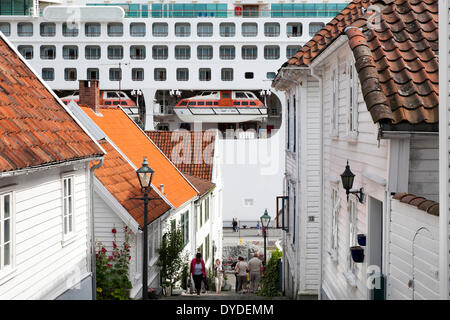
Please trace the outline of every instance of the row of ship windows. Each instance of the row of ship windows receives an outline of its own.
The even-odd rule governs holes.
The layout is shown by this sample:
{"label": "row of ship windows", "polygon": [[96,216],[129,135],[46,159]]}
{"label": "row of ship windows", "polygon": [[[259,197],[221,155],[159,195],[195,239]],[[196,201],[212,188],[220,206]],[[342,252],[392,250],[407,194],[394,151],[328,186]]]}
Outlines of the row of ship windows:
{"label": "row of ship windows", "polygon": [[[116,45],[107,46],[107,57],[111,60],[122,60],[124,57],[124,46]],[[219,46],[219,57],[223,60],[232,60],[236,58],[236,50],[234,46],[227,45]],[[79,57],[79,50],[78,46],[70,45],[62,46],[63,55],[63,59],[70,60],[77,60]],[[174,55],[176,60],[186,60],[191,59],[191,48],[188,46],[174,46]],[[54,60],[56,57],[56,47],[52,45],[42,45],[40,48],[40,58],[43,60]],[[255,60],[258,56],[258,46],[241,46],[241,55],[243,60]],[[142,60],[146,59],[147,55],[145,46],[134,45],[130,47],[130,58],[133,60]],[[168,47],[163,45],[156,45],[152,47],[152,58],[155,60],[164,60],[168,59]],[[264,47],[264,59],[269,60],[275,60],[280,58],[280,47],[275,45],[268,45]],[[197,46],[197,58],[200,60],[211,60],[213,57],[213,46]],[[101,46],[85,46],[85,59],[90,60],[97,60],[101,58]],[[30,60],[34,58],[34,48],[30,45],[19,45],[18,50],[24,58]],[[299,46],[286,46],[286,58],[292,57],[301,47]]]}
{"label": "row of ship windows", "polygon": [[[109,81],[122,81],[122,68],[109,68]],[[153,77],[155,81],[167,81],[167,70],[164,68],[155,68],[154,71]],[[144,81],[144,68],[131,68],[131,77],[132,81]],[[67,81],[77,81],[77,68],[64,68],[64,79]],[[189,68],[178,68],[176,71],[176,81],[189,81]],[[220,72],[222,81],[234,81],[234,70],[231,68],[222,68]],[[211,81],[211,68],[200,68],[198,72],[198,81]],[[42,78],[47,81],[51,81],[55,80],[55,72],[54,68],[42,68]],[[88,68],[86,76],[87,80],[99,80],[99,68]],[[244,72],[244,79],[254,79],[254,72]],[[266,72],[266,78],[270,80],[274,79],[276,73],[272,72]]]}
{"label": "row of ship windows", "polygon": [[[286,25],[286,32],[288,37],[301,37],[303,34],[303,28],[302,23],[293,22]],[[28,37],[33,36],[34,32],[32,23],[26,22],[17,23],[17,35],[21,37]],[[45,22],[40,24],[40,36],[45,37],[52,37],[56,36],[56,23]],[[213,23],[197,23],[197,37],[213,37]],[[219,25],[220,37],[232,37],[236,36],[236,28],[234,23],[222,23]],[[168,23],[152,23],[152,36],[157,37],[168,37]],[[107,34],[111,37],[120,37],[124,35],[124,28],[122,23],[109,23],[107,26]],[[101,27],[100,23],[85,23],[85,36],[90,37],[101,37]],[[146,36],[146,23],[130,23],[130,36],[135,37],[142,37]],[[280,36],[280,23],[264,23],[264,35],[267,37],[276,37]],[[242,23],[242,37],[256,37],[258,34],[258,25],[255,23]],[[62,35],[66,37],[77,37],[79,34],[79,28],[77,24],[73,24],[62,23]],[[189,23],[175,23],[175,36],[180,37],[187,37],[191,36],[191,27]],[[309,25],[309,35],[312,36],[324,26],[324,23],[318,22],[311,22]],[[0,30],[7,36],[11,36],[11,25],[7,22],[0,22]]]}

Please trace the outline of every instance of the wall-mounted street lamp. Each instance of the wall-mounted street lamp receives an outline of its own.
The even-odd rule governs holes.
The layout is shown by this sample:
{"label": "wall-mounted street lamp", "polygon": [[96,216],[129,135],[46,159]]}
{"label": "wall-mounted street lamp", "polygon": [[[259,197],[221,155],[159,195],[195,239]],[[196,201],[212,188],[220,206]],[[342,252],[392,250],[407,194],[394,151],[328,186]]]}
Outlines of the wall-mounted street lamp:
{"label": "wall-mounted street lamp", "polygon": [[355,175],[351,172],[348,161],[347,159],[347,164],[345,170],[341,175],[341,179],[342,181],[343,187],[346,191],[347,197],[347,202],[349,198],[349,194],[355,194],[357,197],[360,203],[364,203],[364,191],[362,187],[358,190],[350,190],[352,189]]}
{"label": "wall-mounted street lamp", "polygon": [[267,208],[264,213],[260,218],[262,224],[264,240],[264,267],[266,264],[266,241],[267,229],[270,223],[271,217],[268,215]]}

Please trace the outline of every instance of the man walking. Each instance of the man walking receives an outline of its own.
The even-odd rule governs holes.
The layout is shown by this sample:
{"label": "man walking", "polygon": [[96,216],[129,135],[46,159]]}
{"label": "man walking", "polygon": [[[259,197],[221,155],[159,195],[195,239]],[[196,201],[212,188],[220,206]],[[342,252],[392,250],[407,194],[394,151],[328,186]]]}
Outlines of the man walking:
{"label": "man walking", "polygon": [[255,252],[252,259],[249,260],[248,265],[250,280],[250,292],[255,293],[258,291],[259,284],[261,275],[261,271],[262,263],[258,256],[258,252]]}

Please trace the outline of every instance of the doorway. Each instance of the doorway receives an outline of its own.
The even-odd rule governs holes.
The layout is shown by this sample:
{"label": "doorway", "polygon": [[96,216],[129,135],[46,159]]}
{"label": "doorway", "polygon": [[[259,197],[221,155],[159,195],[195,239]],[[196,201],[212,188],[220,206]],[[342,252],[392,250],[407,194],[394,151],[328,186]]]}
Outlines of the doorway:
{"label": "doorway", "polygon": [[382,273],[383,271],[382,266],[383,258],[382,260],[383,237],[383,203],[375,198],[369,197],[368,206],[369,204],[369,211],[368,222],[369,226],[368,231],[368,237],[367,241],[369,252],[368,262],[368,266],[379,266],[379,272]]}

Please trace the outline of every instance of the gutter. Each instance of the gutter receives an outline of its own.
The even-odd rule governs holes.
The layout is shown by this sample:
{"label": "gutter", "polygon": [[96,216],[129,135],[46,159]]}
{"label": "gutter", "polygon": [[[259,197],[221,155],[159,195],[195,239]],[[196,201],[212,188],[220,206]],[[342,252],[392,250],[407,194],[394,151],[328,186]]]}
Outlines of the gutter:
{"label": "gutter", "polygon": [[99,162],[95,165],[90,168],[90,190],[91,218],[91,251],[92,249],[91,259],[92,267],[91,265],[92,275],[92,300],[96,300],[96,271],[95,238],[94,215],[94,171],[99,168],[103,165],[104,160],[102,157]]}

